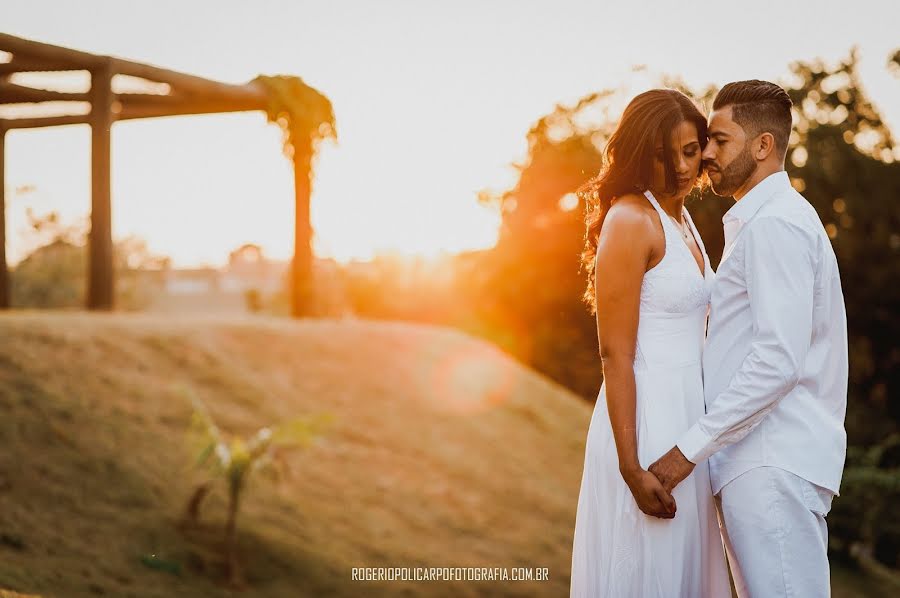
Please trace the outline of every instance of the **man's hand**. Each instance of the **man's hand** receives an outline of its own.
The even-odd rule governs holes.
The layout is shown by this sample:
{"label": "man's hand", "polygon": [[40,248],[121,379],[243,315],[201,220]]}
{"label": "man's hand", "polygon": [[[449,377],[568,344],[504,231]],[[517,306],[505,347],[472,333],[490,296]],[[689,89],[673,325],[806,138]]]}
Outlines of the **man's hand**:
{"label": "man's hand", "polygon": [[669,520],[674,517],[676,512],[676,503],[670,493],[664,490],[662,485],[654,475],[642,469],[627,472],[623,472],[623,477],[641,511],[648,515]]}
{"label": "man's hand", "polygon": [[695,464],[689,461],[677,447],[674,447],[649,467],[649,471],[657,477],[667,492],[671,493],[673,489],[693,471]]}

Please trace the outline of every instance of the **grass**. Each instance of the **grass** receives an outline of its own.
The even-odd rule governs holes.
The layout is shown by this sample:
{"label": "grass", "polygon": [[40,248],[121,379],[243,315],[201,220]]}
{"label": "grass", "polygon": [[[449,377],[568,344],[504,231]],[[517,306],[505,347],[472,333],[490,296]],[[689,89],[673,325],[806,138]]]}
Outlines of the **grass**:
{"label": "grass", "polygon": [[[268,318],[193,317],[22,311],[0,314],[0,561],[0,588],[44,597],[301,596],[567,596],[571,542],[590,406],[559,386],[521,366],[491,346],[451,330],[411,324],[356,321],[292,321]],[[289,458],[292,474],[279,484],[262,476],[252,481],[238,521],[238,543],[249,588],[244,593],[225,587],[219,549],[226,506],[223,492],[211,497],[201,528],[183,531],[177,525],[197,477],[184,437],[191,410],[181,391],[187,385],[204,401],[223,430],[244,434],[291,417],[328,411],[335,419],[327,437]],[[548,582],[352,582],[351,567],[404,566],[548,567]],[[835,569],[835,597],[875,596],[880,589],[851,570]]]}

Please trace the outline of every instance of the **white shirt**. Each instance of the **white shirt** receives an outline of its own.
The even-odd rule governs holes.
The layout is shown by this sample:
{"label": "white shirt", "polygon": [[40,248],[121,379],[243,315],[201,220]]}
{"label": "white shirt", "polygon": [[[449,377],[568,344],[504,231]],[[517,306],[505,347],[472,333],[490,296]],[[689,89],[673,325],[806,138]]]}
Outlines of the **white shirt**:
{"label": "white shirt", "polygon": [[761,466],[777,466],[837,494],[846,454],[846,433],[844,427],[847,397],[848,357],[846,315],[835,254],[815,209],[792,188],[787,173],[780,171],[762,180],[724,215],[725,248],[712,290],[708,332],[703,357],[704,390],[707,412],[676,444],[688,459],[696,464],[708,458],[713,494],[745,471]]}

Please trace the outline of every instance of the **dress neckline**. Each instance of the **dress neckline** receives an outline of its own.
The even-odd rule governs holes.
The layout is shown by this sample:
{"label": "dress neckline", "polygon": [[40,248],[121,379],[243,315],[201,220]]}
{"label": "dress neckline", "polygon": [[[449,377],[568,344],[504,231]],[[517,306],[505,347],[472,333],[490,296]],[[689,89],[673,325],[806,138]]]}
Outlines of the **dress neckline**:
{"label": "dress neckline", "polygon": [[[682,216],[688,223],[688,227],[701,253],[702,267],[697,261],[690,248],[684,240],[683,235],[679,234],[677,236],[679,244],[686,250],[688,256],[702,279],[706,279],[709,266],[708,258],[701,238],[686,208],[682,205]],[[668,246],[668,235],[666,231],[667,224],[674,228],[675,222],[669,214],[663,210],[658,201],[648,189],[643,193],[647,199],[658,213],[663,227],[667,248]]]}

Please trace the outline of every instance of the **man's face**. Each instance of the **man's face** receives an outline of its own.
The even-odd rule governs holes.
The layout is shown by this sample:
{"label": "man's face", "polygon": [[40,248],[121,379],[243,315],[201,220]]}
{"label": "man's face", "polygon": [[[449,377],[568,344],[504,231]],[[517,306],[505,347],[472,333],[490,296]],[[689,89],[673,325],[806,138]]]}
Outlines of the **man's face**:
{"label": "man's face", "polygon": [[742,127],[732,120],[732,106],[727,106],[712,113],[708,128],[708,141],[702,155],[703,163],[709,177],[713,191],[720,196],[732,196],[754,172],[757,165],[750,152],[750,143]]}

